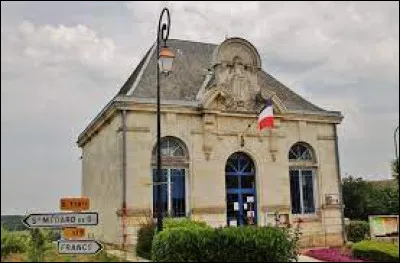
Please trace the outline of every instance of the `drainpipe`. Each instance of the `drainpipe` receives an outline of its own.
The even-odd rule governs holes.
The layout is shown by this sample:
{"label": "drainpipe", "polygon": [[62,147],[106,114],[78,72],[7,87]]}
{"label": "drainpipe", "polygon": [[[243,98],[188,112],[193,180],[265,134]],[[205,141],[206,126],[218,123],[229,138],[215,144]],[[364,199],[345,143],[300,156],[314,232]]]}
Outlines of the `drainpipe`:
{"label": "drainpipe", "polygon": [[127,213],[126,212],[127,207],[126,200],[126,170],[127,164],[126,143],[126,129],[127,131],[126,122],[126,110],[122,110],[122,163],[122,212],[121,217],[122,221],[122,225],[123,245],[123,250],[127,251],[126,250],[127,237],[126,228],[126,217]]}
{"label": "drainpipe", "polygon": [[341,214],[342,233],[343,243],[344,245],[346,242],[345,228],[344,209],[343,199],[342,188],[341,177],[340,162],[338,144],[337,126],[338,125],[334,124],[334,128],[335,146],[336,166],[337,170],[337,174],[339,191],[339,195]]}

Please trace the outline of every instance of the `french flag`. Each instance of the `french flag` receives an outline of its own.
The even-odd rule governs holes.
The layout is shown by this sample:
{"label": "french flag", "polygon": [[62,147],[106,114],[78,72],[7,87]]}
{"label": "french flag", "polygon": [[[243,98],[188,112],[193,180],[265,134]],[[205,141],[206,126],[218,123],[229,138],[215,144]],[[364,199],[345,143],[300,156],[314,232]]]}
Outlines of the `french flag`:
{"label": "french flag", "polygon": [[273,128],[274,125],[273,108],[272,100],[270,99],[269,98],[266,102],[266,105],[260,113],[258,117],[258,126],[260,131],[264,129],[265,128]]}

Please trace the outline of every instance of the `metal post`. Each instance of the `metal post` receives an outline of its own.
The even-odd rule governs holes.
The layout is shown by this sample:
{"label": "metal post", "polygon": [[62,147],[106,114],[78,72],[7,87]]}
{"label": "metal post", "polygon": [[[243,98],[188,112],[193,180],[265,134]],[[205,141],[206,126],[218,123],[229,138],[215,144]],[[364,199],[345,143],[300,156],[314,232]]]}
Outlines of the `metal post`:
{"label": "metal post", "polygon": [[397,144],[397,140],[396,133],[398,132],[399,128],[399,126],[397,126],[396,130],[395,128],[394,137],[394,141],[395,151],[395,155],[397,163],[398,166],[399,164],[398,153]]}
{"label": "metal post", "polygon": [[[397,162],[397,167],[399,167],[398,148],[397,150],[397,140],[396,133],[397,133],[399,129],[399,125],[398,125],[394,132],[394,139],[395,151],[395,155],[396,159],[395,162]],[[400,226],[399,217],[397,217],[397,226],[398,234],[398,238],[399,240],[400,232]],[[396,173],[396,171],[392,171],[395,173]],[[395,170],[395,166],[394,169],[392,170]],[[399,175],[400,174],[396,175],[399,176]],[[395,163],[394,165],[396,165]]]}
{"label": "metal post", "polygon": [[[157,227],[157,231],[162,231],[163,227],[163,213],[162,208],[163,210],[161,197],[162,199],[161,192],[162,170],[161,147],[161,129],[160,106],[160,69],[158,65],[157,66],[157,184]],[[169,11],[166,7],[161,12],[158,25],[156,49],[157,55],[157,64],[160,59],[160,36],[164,42],[164,46],[169,35],[170,21],[170,16]],[[164,14],[168,15],[167,16],[167,23],[162,23],[162,19]]]}

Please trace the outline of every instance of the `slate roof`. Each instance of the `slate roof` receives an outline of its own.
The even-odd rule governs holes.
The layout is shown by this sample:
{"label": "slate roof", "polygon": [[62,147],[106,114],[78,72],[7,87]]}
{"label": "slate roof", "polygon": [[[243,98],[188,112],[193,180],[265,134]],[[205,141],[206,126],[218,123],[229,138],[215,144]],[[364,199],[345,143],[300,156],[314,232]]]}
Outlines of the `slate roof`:
{"label": "slate roof", "polygon": [[[197,93],[203,84],[206,76],[211,68],[212,55],[218,45],[206,43],[172,39],[166,43],[175,51],[174,70],[167,76],[161,76],[161,96],[163,100],[191,101],[195,101]],[[153,45],[140,62],[137,67],[120,90],[118,95],[132,96],[138,98],[156,98],[156,53]],[[309,102],[294,92],[264,71],[259,71],[259,83],[275,93],[280,99],[289,111],[300,111],[320,113],[326,113],[329,112]],[[209,85],[214,81],[212,76],[208,84]],[[338,116],[341,113],[337,112]]]}

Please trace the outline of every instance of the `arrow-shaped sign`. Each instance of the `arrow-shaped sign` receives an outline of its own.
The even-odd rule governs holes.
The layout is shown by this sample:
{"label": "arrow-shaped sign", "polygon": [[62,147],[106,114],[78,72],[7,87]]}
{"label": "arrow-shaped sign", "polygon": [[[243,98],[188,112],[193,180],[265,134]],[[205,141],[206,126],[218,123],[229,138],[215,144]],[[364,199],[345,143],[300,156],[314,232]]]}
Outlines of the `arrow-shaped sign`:
{"label": "arrow-shaped sign", "polygon": [[62,213],[40,214],[31,214],[26,217],[23,222],[26,226],[30,228],[41,227],[66,227],[79,226],[83,226],[98,225],[98,212],[82,212],[80,213]]}
{"label": "arrow-shaped sign", "polygon": [[95,254],[102,250],[103,249],[103,245],[97,241],[95,240],[59,240],[58,243],[58,253],[61,254]]}

